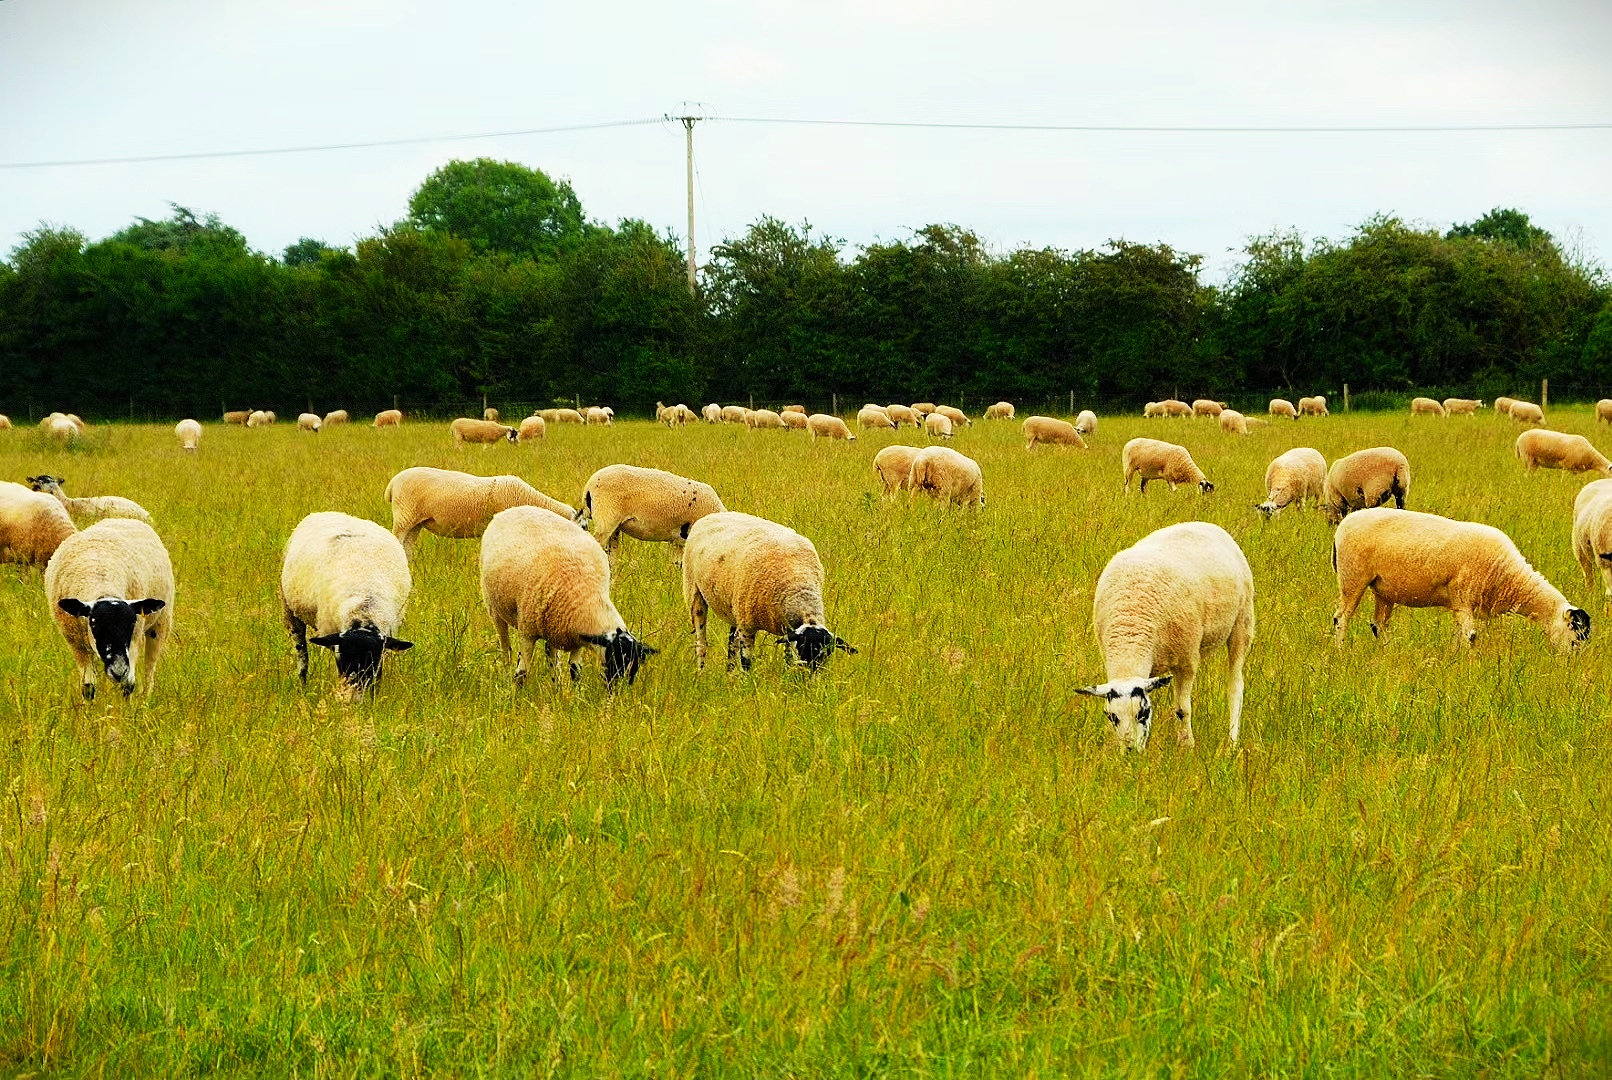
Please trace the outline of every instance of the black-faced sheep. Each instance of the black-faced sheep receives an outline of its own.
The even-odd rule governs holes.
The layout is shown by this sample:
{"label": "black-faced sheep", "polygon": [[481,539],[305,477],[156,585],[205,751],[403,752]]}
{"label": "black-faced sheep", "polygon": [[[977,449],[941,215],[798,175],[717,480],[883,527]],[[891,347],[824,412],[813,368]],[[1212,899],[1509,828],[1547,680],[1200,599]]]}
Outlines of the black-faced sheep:
{"label": "black-faced sheep", "polygon": [[1401,452],[1391,447],[1376,447],[1352,453],[1332,463],[1327,476],[1323,506],[1328,521],[1335,526],[1352,511],[1383,506],[1392,499],[1399,510],[1405,507],[1410,488],[1410,473],[1408,461]]}
{"label": "black-faced sheep", "polygon": [[461,472],[418,466],[399,471],[389,482],[382,496],[393,510],[393,533],[411,555],[421,529],[444,538],[465,539],[481,536],[494,514],[513,506],[532,505],[570,520],[576,513],[575,509],[541,492],[513,475],[477,476]]}
{"label": "black-faced sheep", "polygon": [[1140,490],[1144,495],[1148,481],[1162,479],[1168,483],[1172,491],[1182,484],[1195,484],[1203,495],[1213,492],[1215,488],[1195,462],[1185,447],[1157,440],[1136,438],[1126,443],[1122,451],[1123,489],[1127,491],[1133,477],[1140,477]]}
{"label": "black-faced sheep", "polygon": [[1088,446],[1074,425],[1057,418],[1036,415],[1027,418],[1021,427],[1026,438],[1026,450],[1032,449],[1038,444],[1073,446],[1084,450]]}
{"label": "black-faced sheep", "polygon": [[656,469],[619,464],[597,470],[588,480],[575,519],[584,529],[591,525],[594,536],[607,553],[613,555],[621,535],[647,542],[671,543],[679,554],[691,524],[707,515],[721,512],[726,508],[710,485]]}
{"label": "black-faced sheep", "polygon": [[0,481],[0,561],[17,563],[44,568],[61,543],[77,531],[65,507],[55,497],[30,490],[22,485]]}
{"label": "black-faced sheep", "polygon": [[1597,571],[1601,579],[1603,594],[1608,604],[1612,606],[1612,479],[1602,479],[1585,485],[1575,498],[1572,540],[1575,556],[1584,574],[1586,586],[1594,590]]}
{"label": "black-faced sheep", "polygon": [[[138,688],[150,693],[158,660],[171,630],[175,590],[172,565],[162,541],[147,523],[129,519],[108,519],[66,538],[51,558],[44,575],[45,590],[56,625],[75,656],[82,694],[87,700],[95,697],[97,657],[106,674],[128,696]],[[137,681],[131,649],[140,659],[140,676]]]}
{"label": "black-faced sheep", "polygon": [[34,491],[49,494],[56,498],[73,517],[93,522],[107,518],[127,518],[150,523],[151,517],[148,511],[132,500],[120,496],[68,497],[64,490],[65,478],[43,474],[36,477],[28,477],[28,483]]}

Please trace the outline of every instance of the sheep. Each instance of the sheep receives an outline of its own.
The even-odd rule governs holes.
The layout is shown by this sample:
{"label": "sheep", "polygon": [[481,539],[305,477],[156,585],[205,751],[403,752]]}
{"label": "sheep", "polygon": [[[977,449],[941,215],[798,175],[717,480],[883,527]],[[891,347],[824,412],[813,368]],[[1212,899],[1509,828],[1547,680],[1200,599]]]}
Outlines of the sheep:
{"label": "sheep", "polygon": [[709,403],[701,410],[704,422],[713,424],[721,422],[721,406],[716,403]]}
{"label": "sheep", "polygon": [[65,507],[55,497],[33,491],[23,485],[0,481],[0,562],[12,562],[44,568],[61,543],[77,531]]}
{"label": "sheep", "polygon": [[322,420],[319,415],[309,412],[299,414],[297,425],[299,430],[318,433],[322,426]]}
{"label": "sheep", "polygon": [[898,428],[904,424],[919,428],[922,424],[922,418],[906,405],[892,404],[885,407],[885,411]]}
{"label": "sheep", "polygon": [[1160,403],[1165,410],[1164,415],[1168,417],[1190,417],[1194,415],[1193,406],[1177,399],[1167,399]]}
{"label": "sheep", "polygon": [[559,422],[559,410],[554,408],[538,410],[536,414],[548,424],[555,424]]}
{"label": "sheep", "polygon": [[1484,407],[1483,400],[1452,398],[1445,398],[1442,404],[1447,416],[1460,415],[1474,415]]}
{"label": "sheep", "polygon": [[1494,401],[1493,407],[1496,415],[1509,415],[1510,410],[1516,399],[1508,397],[1497,397]]}
{"label": "sheep", "polygon": [[1600,399],[1596,404],[1595,408],[1596,420],[1597,424],[1604,422],[1612,423],[1612,399]]}
{"label": "sheep", "polygon": [[786,426],[781,414],[765,409],[759,409],[752,412],[749,419],[749,426],[753,429],[761,429],[765,430],[782,429]]}
{"label": "sheep", "polygon": [[[677,404],[668,406],[656,401],[656,421],[669,427],[682,425],[692,418],[692,413],[687,418],[684,413],[689,413],[685,406]],[[586,422],[595,422],[590,419]]]}
{"label": "sheep", "polygon": [[[66,414],[66,418],[77,430],[80,436],[84,434],[88,431],[89,425],[75,414]],[[274,414],[270,413],[271,421]]]}
{"label": "sheep", "polygon": [[953,434],[953,424],[948,416],[936,411],[925,415],[924,425],[926,433],[932,438],[951,438]]}
{"label": "sheep", "polygon": [[498,409],[494,407],[484,407],[482,419],[489,422],[497,423],[500,419],[500,414]]}
{"label": "sheep", "polygon": [[551,422],[570,424],[584,424],[584,418],[577,409],[567,408],[554,409],[554,418]]}
{"label": "sheep", "polygon": [[1329,415],[1325,396],[1321,395],[1310,397],[1301,397],[1298,403],[1298,412],[1299,416],[1311,415],[1325,417]]}
{"label": "sheep", "polygon": [[193,453],[197,450],[202,431],[200,423],[193,419],[183,419],[175,427],[175,433],[180,443],[182,450]]}
{"label": "sheep", "polygon": [[1249,433],[1247,420],[1242,413],[1236,410],[1225,408],[1218,415],[1218,425],[1223,433],[1247,436]]}
{"label": "sheep", "polygon": [[1164,402],[1147,402],[1144,407],[1143,414],[1143,418],[1151,418],[1164,417],[1168,415]]}
{"label": "sheep", "polygon": [[1339,606],[1334,617],[1335,645],[1343,647],[1349,622],[1369,586],[1377,603],[1371,625],[1374,638],[1385,630],[1395,605],[1410,607],[1441,607],[1450,611],[1462,639],[1470,646],[1477,638],[1477,619],[1520,613],[1539,625],[1555,648],[1568,652],[1590,638],[1590,615],[1573,605],[1526,561],[1508,535],[1490,526],[1417,512],[1370,508],[1349,515],[1335,533],[1332,558],[1339,585]]}
{"label": "sheep", "polygon": [[856,437],[839,417],[820,413],[809,416],[807,420],[807,426],[814,442],[819,436],[831,440],[856,441]]}
{"label": "sheep", "polygon": [[679,558],[691,524],[705,516],[726,510],[720,498],[710,485],[660,470],[616,463],[596,471],[586,483],[580,507],[573,517],[584,529],[592,525],[593,534],[608,555],[613,556],[622,534],[641,541],[670,543]]}
{"label": "sheep", "polygon": [[1227,701],[1230,745],[1238,742],[1244,691],[1244,665],[1255,636],[1254,581],[1245,555],[1224,528],[1205,522],[1186,522],[1159,529],[1112,557],[1098,578],[1093,603],[1094,630],[1105,667],[1105,683],[1079,688],[1076,692],[1099,698],[1119,744],[1133,751],[1145,750],[1151,732],[1152,692],[1175,680],[1177,735],[1181,746],[1193,747],[1192,695],[1200,666],[1212,651],[1224,645],[1228,656]]}
{"label": "sheep", "polygon": [[1098,421],[1095,413],[1090,409],[1081,411],[1078,415],[1074,425],[1076,431],[1082,436],[1088,436],[1096,433]]}
{"label": "sheep", "polygon": [[803,430],[809,428],[809,420],[807,414],[791,411],[780,413],[781,420],[785,427],[791,430]]}
{"label": "sheep", "polygon": [[[604,421],[607,426],[613,423],[615,413],[612,407],[606,406],[599,410],[604,417]],[[678,406],[682,411],[684,422],[692,422],[697,419],[696,414],[685,405]]]}
{"label": "sheep", "polygon": [[[309,513],[298,525],[287,542],[280,585],[283,620],[296,654],[296,675],[306,687],[309,643],[333,650],[338,676],[338,696],[350,701],[379,682],[385,651],[408,651],[414,643],[395,637],[404,616],[412,585],[406,553],[398,539],[374,522],[338,512]],[[306,636],[310,626],[317,636]]]}
{"label": "sheep", "polygon": [[950,421],[954,428],[958,428],[971,426],[972,421],[959,409],[946,405],[937,405],[934,412],[945,417]]}
{"label": "sheep", "polygon": [[518,430],[496,422],[469,418],[457,418],[449,425],[456,448],[469,443],[488,445],[503,441],[515,442],[519,439]]}
{"label": "sheep", "polygon": [[1377,447],[1354,452],[1333,462],[1328,472],[1324,490],[1323,509],[1330,524],[1336,525],[1353,511],[1384,506],[1392,498],[1397,509],[1404,509],[1410,489],[1410,471],[1408,461],[1401,452],[1391,447]]}
{"label": "sheep", "polygon": [[48,421],[48,433],[51,438],[64,443],[70,443],[78,441],[81,436],[81,430],[65,416],[58,416]]}
{"label": "sheep", "polygon": [[921,417],[926,417],[936,411],[936,404],[929,402],[914,403],[910,407],[911,411]]}
{"label": "sheep", "polygon": [[780,411],[781,414],[793,413],[797,413],[803,416],[808,415],[808,411],[804,405],[796,404],[791,404],[783,407]]}
{"label": "sheep", "polygon": [[1513,421],[1530,424],[1544,424],[1544,414],[1538,405],[1528,402],[1517,400],[1510,405],[1508,413]]}
{"label": "sheep", "polygon": [[222,421],[227,425],[245,426],[251,414],[252,410],[236,410],[223,412]]}
{"label": "sheep", "polygon": [[93,521],[109,518],[135,519],[149,523],[151,519],[149,512],[132,500],[118,496],[103,496],[74,498],[68,497],[63,489],[65,478],[42,474],[26,478],[32,490],[54,496],[72,516]]}
{"label": "sheep", "polygon": [[893,429],[897,426],[885,410],[874,406],[865,406],[858,412],[857,419],[858,427],[865,429]]}
{"label": "sheep", "polygon": [[1208,399],[1195,399],[1192,405],[1193,416],[1200,416],[1218,417],[1225,408],[1225,404]]}
{"label": "sheep", "polygon": [[570,520],[577,514],[574,508],[541,492],[514,475],[478,476],[462,472],[418,466],[405,469],[390,478],[382,497],[391,506],[393,517],[392,533],[401,543],[407,558],[411,556],[421,529],[443,538],[466,539],[481,536],[494,514],[514,506],[535,506]]}
{"label": "sheep", "polygon": [[928,494],[949,505],[962,505],[978,510],[985,506],[982,471],[976,461],[945,446],[930,446],[921,450],[913,459],[908,485],[910,490]]}
{"label": "sheep", "polygon": [[815,671],[838,649],[854,654],[857,650],[827,629],[822,596],[824,570],[811,541],[783,525],[742,513],[724,512],[703,517],[689,529],[683,564],[683,593],[695,632],[697,665],[703,669],[707,653],[706,623],[709,611],[730,624],[726,661],[730,672],[736,662],[746,672],[752,667],[752,653],[757,632],[764,632],[793,647],[796,661]]}
{"label": "sheep", "polygon": [[1410,407],[1412,416],[1425,414],[1441,417],[1447,417],[1447,412],[1441,403],[1433,399],[1421,396],[1413,398]]}
{"label": "sheep", "polygon": [[1604,599],[1612,607],[1612,479],[1591,481],[1582,487],[1575,499],[1572,538],[1574,553],[1584,575],[1586,588],[1594,590],[1597,567],[1600,574]]}
{"label": "sheep", "polygon": [[1254,507],[1268,518],[1273,516],[1287,506],[1296,504],[1302,509],[1306,499],[1313,499],[1318,506],[1324,501],[1328,470],[1326,460],[1318,450],[1306,447],[1298,447],[1281,454],[1270,463],[1265,474],[1266,501]]}
{"label": "sheep", "polygon": [[[95,662],[98,656],[108,678],[128,697],[139,687],[149,696],[160,654],[171,632],[174,607],[174,576],[169,554],[155,531],[144,522],[124,518],[99,522],[64,539],[50,559],[44,574],[45,591],[56,625],[76,658],[82,697],[93,701],[96,690]],[[139,656],[140,674],[137,680],[131,648]]]}
{"label": "sheep", "polygon": [[729,405],[722,408],[721,416],[724,423],[743,423],[746,409],[742,406],[734,405]]}
{"label": "sheep", "polygon": [[[594,406],[587,409],[584,415],[586,424],[606,426],[611,423],[611,416],[601,407]],[[686,422],[683,414],[687,412],[686,406],[677,405],[672,407],[678,411],[679,423]]]}
{"label": "sheep", "polygon": [[0,430],[11,430],[13,425],[9,417],[4,414],[0,414]]}
{"label": "sheep", "polygon": [[881,449],[874,458],[873,467],[881,482],[884,496],[893,495],[902,490],[909,490],[913,461],[918,455],[921,448],[902,444],[894,444]]}
{"label": "sheep", "polygon": [[1268,410],[1269,415],[1275,417],[1285,417],[1290,419],[1297,420],[1298,416],[1297,410],[1291,401],[1280,398],[1270,399]]}
{"label": "sheep", "polygon": [[1021,428],[1026,438],[1026,449],[1031,450],[1036,444],[1063,445],[1086,449],[1086,443],[1074,425],[1060,419],[1037,415],[1033,415],[1025,420]]}
{"label": "sheep", "polygon": [[542,439],[546,437],[546,423],[542,416],[536,415],[526,417],[522,420],[517,430],[518,441],[523,442]]}
{"label": "sheep", "polygon": [[525,680],[537,640],[543,640],[557,679],[561,665],[567,665],[572,682],[580,678],[576,655],[587,646],[601,649],[606,684],[614,684],[624,675],[631,684],[645,658],[658,650],[641,643],[630,633],[610,597],[610,571],[606,553],[579,525],[533,506],[515,506],[496,513],[486,528],[480,550],[480,589],[506,661],[511,654],[510,629],[515,628],[520,647],[513,678],[517,686]]}
{"label": "sheep", "polygon": [[343,409],[339,409],[328,412],[323,418],[321,426],[326,427],[349,424],[349,412]]}
{"label": "sheep", "polygon": [[984,415],[986,420],[1013,420],[1015,416],[1015,409],[1012,403],[1005,401],[1000,401],[987,408]]}
{"label": "sheep", "polygon": [[249,415],[246,426],[250,428],[258,428],[270,425],[269,412],[262,410],[255,410]]}
{"label": "sheep", "polygon": [[374,419],[373,426],[378,429],[385,428],[400,427],[403,421],[403,413],[397,409],[391,409],[378,412]]}
{"label": "sheep", "polygon": [[1532,473],[1541,467],[1576,472],[1612,472],[1612,461],[1598,451],[1588,439],[1580,435],[1563,433],[1534,428],[1519,434],[1514,446],[1516,457],[1522,461],[1527,472]]}
{"label": "sheep", "polygon": [[1196,484],[1202,494],[1211,493],[1216,489],[1196,464],[1185,447],[1158,440],[1143,438],[1133,438],[1122,448],[1123,490],[1128,491],[1132,477],[1141,477],[1140,491],[1144,494],[1148,480],[1164,479],[1173,491],[1182,483]]}

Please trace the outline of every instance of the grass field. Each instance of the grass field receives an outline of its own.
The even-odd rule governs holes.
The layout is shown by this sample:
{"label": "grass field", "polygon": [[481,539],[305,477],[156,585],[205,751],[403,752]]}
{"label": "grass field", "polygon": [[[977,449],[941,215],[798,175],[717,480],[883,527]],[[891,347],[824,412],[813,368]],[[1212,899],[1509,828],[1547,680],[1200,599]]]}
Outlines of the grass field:
{"label": "grass field", "polygon": [[[870,461],[888,434],[845,445],[731,427],[553,429],[546,443],[455,452],[442,424],[324,432],[207,428],[199,455],[182,456],[168,426],[103,428],[77,453],[50,448],[33,431],[0,432],[0,478],[58,472],[75,494],[127,494],[151,510],[177,567],[176,637],[149,702],[79,701],[69,654],[45,611],[40,571],[1,566],[0,1073],[164,1075],[963,1075],[1222,1076],[1598,1075],[1612,1067],[1611,618],[1582,580],[1569,548],[1571,501],[1585,477],[1521,471],[1506,420],[1356,414],[1225,437],[1208,421],[1105,420],[1089,453],[1023,448],[1017,425],[976,423],[952,444],[982,462],[989,505],[979,515],[878,498]],[[413,463],[516,474],[572,503],[593,469],[617,461],[663,467],[713,483],[729,507],[778,519],[813,539],[826,566],[829,626],[862,649],[808,679],[766,648],[749,676],[697,672],[671,550],[624,540],[613,593],[630,628],[660,648],[634,685],[607,696],[595,661],[574,692],[537,677],[516,691],[478,598],[478,542],[422,537],[405,635],[418,647],[393,659],[373,701],[340,706],[329,653],[316,652],[307,693],[298,690],[276,596],[281,547],[302,515],[336,508],[391,524],[381,493],[391,474]],[[1381,645],[1358,616],[1345,649],[1331,646],[1330,531],[1318,513],[1255,514],[1267,461],[1296,444],[1338,455],[1387,442],[1412,461],[1410,507],[1495,524],[1596,623],[1589,646],[1567,659],[1521,618],[1492,621],[1468,653],[1445,612],[1401,610]],[[1197,517],[1223,524],[1241,543],[1255,571],[1258,621],[1240,747],[1227,750],[1223,653],[1198,684],[1195,751],[1177,747],[1168,718],[1144,755],[1114,753],[1098,705],[1072,691],[1103,676],[1091,630],[1091,589],[1109,556],[1157,527]],[[1120,494],[1119,446],[1138,433],[1185,442],[1220,490]],[[1595,435],[1589,412],[1560,409],[1552,425]]]}

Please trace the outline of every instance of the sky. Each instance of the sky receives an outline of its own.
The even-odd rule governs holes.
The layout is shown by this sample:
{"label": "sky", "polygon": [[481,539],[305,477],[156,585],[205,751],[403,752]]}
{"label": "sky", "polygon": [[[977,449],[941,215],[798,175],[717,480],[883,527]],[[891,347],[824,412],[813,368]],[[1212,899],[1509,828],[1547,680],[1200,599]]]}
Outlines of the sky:
{"label": "sky", "polygon": [[[652,118],[696,109],[707,116],[960,123],[1175,126],[1612,124],[1612,3],[1585,0],[1352,2],[1132,0],[1126,3],[911,0],[553,4],[500,0],[289,0],[271,5],[214,0],[0,0],[0,164],[292,147]],[[696,239],[700,255],[766,213],[857,244],[902,238],[929,222],[968,226],[997,251],[1024,245],[1093,249],[1117,237],[1205,255],[1211,280],[1229,270],[1247,238],[1284,228],[1339,240],[1376,212],[1442,228],[1500,206],[1519,206],[1581,258],[1612,265],[1612,130],[1400,133],[1027,132],[772,125],[714,119],[696,125]],[[405,216],[408,196],[431,171],[457,156],[518,160],[572,181],[591,219],[639,218],[683,236],[687,227],[683,128],[662,122],[598,130],[336,151],[145,163],[0,170],[0,253],[45,221],[103,238],[139,217],[166,217],[170,202],[217,214],[268,253],[308,235],[341,246]]]}

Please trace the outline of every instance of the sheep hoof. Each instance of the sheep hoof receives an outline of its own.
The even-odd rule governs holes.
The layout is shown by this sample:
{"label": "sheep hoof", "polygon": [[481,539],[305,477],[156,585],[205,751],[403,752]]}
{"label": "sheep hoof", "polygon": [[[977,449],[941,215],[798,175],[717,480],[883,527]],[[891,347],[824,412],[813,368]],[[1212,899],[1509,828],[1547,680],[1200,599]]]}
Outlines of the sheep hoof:
{"label": "sheep hoof", "polygon": [[1377,623],[1373,622],[1370,626],[1373,637],[1376,638],[1380,636],[1380,629]]}
{"label": "sheep hoof", "polygon": [[517,669],[513,676],[513,684],[518,687],[524,684],[527,676],[527,671],[523,669]]}
{"label": "sheep hoof", "polygon": [[81,689],[82,695],[86,701],[93,701],[96,693],[96,685],[92,682],[82,684]]}

